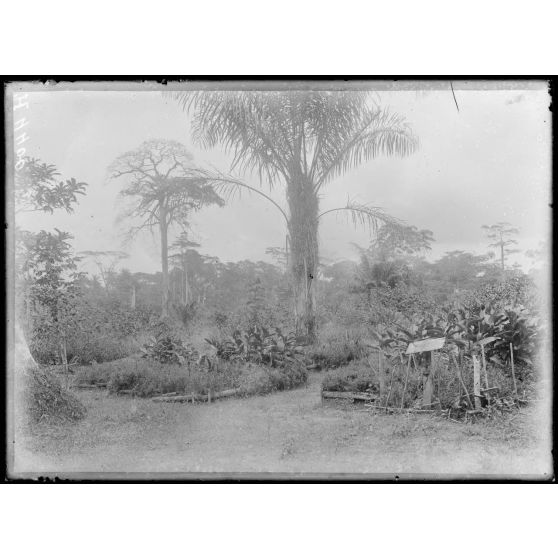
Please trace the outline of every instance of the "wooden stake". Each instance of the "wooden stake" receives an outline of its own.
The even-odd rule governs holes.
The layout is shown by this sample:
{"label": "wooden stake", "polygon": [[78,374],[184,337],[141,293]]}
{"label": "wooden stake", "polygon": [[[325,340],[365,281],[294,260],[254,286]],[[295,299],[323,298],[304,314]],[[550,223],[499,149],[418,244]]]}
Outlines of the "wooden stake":
{"label": "wooden stake", "polygon": [[433,351],[430,351],[430,359],[431,363],[429,372],[427,368],[426,380],[424,381],[423,396],[423,406],[432,406],[433,382]]}
{"label": "wooden stake", "polygon": [[405,396],[406,392],[408,379],[411,363],[411,357],[409,354],[408,360],[405,378],[404,386],[401,401],[401,410],[403,410],[405,400]]}
{"label": "wooden stake", "polygon": [[513,381],[514,387],[514,391],[516,399],[518,398],[517,386],[516,381],[514,367],[513,347],[512,343],[509,344],[510,350],[511,364]]}
{"label": "wooden stake", "polygon": [[392,390],[393,383],[393,379],[395,374],[395,368],[393,368],[392,371],[391,375],[390,384],[389,390],[386,402],[386,407],[389,407],[389,402]]}
{"label": "wooden stake", "polygon": [[442,356],[438,354],[438,358],[436,360],[437,382],[437,397],[441,404],[441,378],[442,368],[440,365],[441,357]]}
{"label": "wooden stake", "polygon": [[385,394],[385,378],[382,365],[382,352],[380,348],[379,351],[378,355],[379,363],[379,369],[378,367],[379,375],[380,399],[381,402]]}
{"label": "wooden stake", "polygon": [[456,366],[456,370],[458,377],[460,381],[460,384],[463,388],[466,396],[468,400],[470,406],[472,407],[472,402],[462,377],[461,370],[454,355],[452,355],[454,362]]}
{"label": "wooden stake", "polygon": [[[488,390],[489,386],[487,371],[486,358],[485,354],[484,345],[481,345],[482,364],[483,366],[485,381],[485,386]],[[490,406],[491,401],[490,400],[490,396],[489,392],[487,393],[487,397],[488,405]]]}
{"label": "wooden stake", "polygon": [[482,408],[480,387],[481,383],[480,372],[480,365],[479,360],[477,354],[472,356],[473,361],[474,381],[474,389],[475,409],[479,410]]}
{"label": "wooden stake", "polygon": [[481,349],[482,363],[485,379],[485,387],[488,388],[489,386],[488,378],[487,373],[486,358],[485,354],[484,345],[481,345]]}

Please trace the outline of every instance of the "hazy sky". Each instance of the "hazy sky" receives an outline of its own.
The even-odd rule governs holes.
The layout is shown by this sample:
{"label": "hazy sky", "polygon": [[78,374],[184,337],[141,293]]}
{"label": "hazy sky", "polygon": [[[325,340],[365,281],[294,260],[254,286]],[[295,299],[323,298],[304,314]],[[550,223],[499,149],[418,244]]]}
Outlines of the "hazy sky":
{"label": "hazy sky", "polygon": [[[328,185],[322,192],[321,210],[345,205],[347,198],[381,207],[415,227],[432,229],[436,241],[428,259],[434,259],[455,248],[480,253],[487,252],[487,242],[480,225],[506,221],[521,229],[519,249],[528,250],[549,237],[551,190],[551,129],[550,96],[543,90],[475,91],[456,90],[459,112],[450,91],[393,91],[381,93],[381,104],[405,116],[420,139],[420,150],[405,159],[381,157],[367,163]],[[56,165],[64,178],[73,177],[90,185],[73,215],[57,211],[53,216],[33,213],[18,217],[18,226],[31,230],[59,228],[73,233],[75,250],[126,250],[131,257],[122,264],[133,271],[152,271],[160,269],[158,238],[145,233],[128,246],[123,246],[122,226],[116,221],[123,204],[117,194],[124,183],[107,180],[107,166],[120,154],[152,138],[180,140],[194,155],[198,164],[210,164],[228,172],[230,158],[219,149],[204,151],[192,143],[187,116],[174,101],[163,98],[160,92],[88,91],[30,92],[28,109],[23,109],[28,120],[26,153]],[[279,212],[261,198],[252,194],[221,208],[204,209],[192,217],[193,239],[201,243],[201,251],[229,262],[242,259],[267,260],[266,247],[284,245],[285,229]],[[357,258],[352,243],[367,245],[370,237],[364,230],[355,231],[341,214],[324,217],[320,232],[321,255],[329,260]],[[284,192],[278,187],[270,194],[284,207]],[[258,187],[257,178],[248,176],[247,183]],[[527,261],[521,256],[515,259],[523,264]]]}

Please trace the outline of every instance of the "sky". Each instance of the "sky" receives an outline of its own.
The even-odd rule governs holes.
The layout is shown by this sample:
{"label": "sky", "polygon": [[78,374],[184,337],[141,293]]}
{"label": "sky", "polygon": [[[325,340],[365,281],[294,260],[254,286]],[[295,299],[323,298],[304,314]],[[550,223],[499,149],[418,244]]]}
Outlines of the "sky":
{"label": "sky", "polygon": [[[322,192],[321,211],[345,205],[348,199],[377,206],[411,225],[432,230],[435,240],[427,259],[434,260],[451,250],[464,250],[480,254],[490,249],[481,226],[505,221],[520,229],[518,240],[521,253],[509,258],[527,269],[530,263],[523,253],[550,239],[551,167],[551,126],[550,99],[544,83],[542,89],[508,90],[461,90],[455,85],[455,101],[451,91],[380,91],[381,106],[405,117],[420,140],[420,150],[406,158],[380,156],[334,180]],[[159,238],[146,232],[125,245],[126,222],[119,220],[124,201],[118,195],[125,182],[108,180],[107,168],[116,157],[152,138],[178,140],[191,151],[197,163],[229,172],[231,157],[220,148],[204,150],[192,142],[188,117],[173,100],[163,97],[159,91],[52,91],[45,85],[43,91],[28,93],[28,106],[18,109],[17,116],[27,119],[25,153],[56,166],[64,179],[72,177],[87,184],[87,194],[71,216],[59,210],[52,215],[36,213],[18,214],[17,226],[34,231],[57,228],[74,234],[74,250],[125,250],[130,256],[120,265],[134,271],[152,272],[160,269]],[[285,228],[279,211],[260,197],[252,194],[228,203],[224,208],[205,208],[191,218],[192,239],[201,244],[200,252],[219,257],[222,261],[255,260],[271,261],[265,253],[267,246],[284,246]],[[366,230],[356,230],[341,212],[324,217],[320,230],[320,253],[325,262],[358,258],[354,243],[367,247],[371,236]],[[278,186],[269,194],[284,208],[284,191]],[[260,187],[256,176],[242,176],[251,186]]]}

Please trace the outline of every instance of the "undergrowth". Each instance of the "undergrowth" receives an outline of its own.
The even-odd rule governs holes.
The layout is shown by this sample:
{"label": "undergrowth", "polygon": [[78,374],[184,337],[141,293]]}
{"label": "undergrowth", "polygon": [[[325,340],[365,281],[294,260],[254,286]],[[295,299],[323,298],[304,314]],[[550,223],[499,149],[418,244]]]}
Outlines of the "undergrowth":
{"label": "undergrowth", "polygon": [[76,375],[76,384],[105,384],[109,392],[115,394],[125,390],[140,397],[148,397],[166,393],[188,394],[190,393],[207,394],[210,389],[214,392],[230,389],[239,388],[241,394],[250,395],[295,388],[307,381],[307,370],[301,365],[278,368],[272,368],[255,364],[217,359],[202,364],[190,363],[183,365],[168,363],[161,363],[151,360],[131,357],[118,361],[104,363],[82,368]]}
{"label": "undergrowth", "polygon": [[64,388],[57,377],[47,370],[35,368],[27,371],[24,380],[24,395],[28,421],[32,423],[47,422],[60,422],[76,421],[86,417],[86,408],[68,389]]}

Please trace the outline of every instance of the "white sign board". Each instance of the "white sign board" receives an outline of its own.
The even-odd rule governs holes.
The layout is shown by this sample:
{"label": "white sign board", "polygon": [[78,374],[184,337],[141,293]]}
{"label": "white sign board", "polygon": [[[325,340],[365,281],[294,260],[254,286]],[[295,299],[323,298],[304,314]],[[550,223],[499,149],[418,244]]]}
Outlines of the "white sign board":
{"label": "white sign board", "polygon": [[410,343],[406,349],[405,354],[409,354],[425,352],[429,351],[438,350],[444,346],[445,342],[445,338],[434,338],[432,339],[428,339],[418,340]]}

